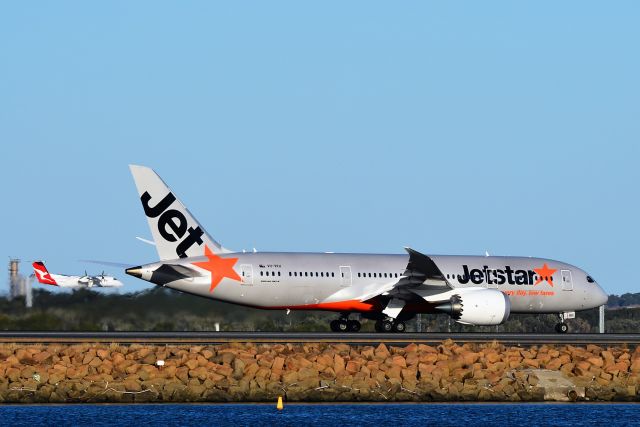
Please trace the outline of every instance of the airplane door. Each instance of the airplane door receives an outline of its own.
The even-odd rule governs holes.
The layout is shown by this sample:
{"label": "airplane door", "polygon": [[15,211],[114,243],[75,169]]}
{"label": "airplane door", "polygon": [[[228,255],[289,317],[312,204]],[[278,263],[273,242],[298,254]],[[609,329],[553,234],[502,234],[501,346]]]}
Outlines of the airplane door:
{"label": "airplane door", "polygon": [[252,264],[244,264],[240,265],[241,284],[247,286],[252,286],[253,284],[253,271]]}
{"label": "airplane door", "polygon": [[562,289],[566,291],[570,291],[573,290],[573,286],[571,272],[570,270],[561,270],[562,285]]}
{"label": "airplane door", "polygon": [[340,271],[340,285],[344,287],[351,286],[352,282],[352,278],[351,267],[349,266],[341,266],[339,267]]}

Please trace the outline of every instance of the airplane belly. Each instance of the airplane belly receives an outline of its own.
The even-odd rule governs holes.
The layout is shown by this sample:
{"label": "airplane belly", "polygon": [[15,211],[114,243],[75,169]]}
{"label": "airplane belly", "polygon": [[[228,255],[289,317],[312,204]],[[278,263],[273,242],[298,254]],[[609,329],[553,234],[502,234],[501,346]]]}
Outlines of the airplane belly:
{"label": "airplane belly", "polygon": [[225,279],[212,289],[209,283],[199,278],[187,280],[177,280],[166,285],[173,289],[209,298],[241,305],[263,308],[295,306],[318,304],[332,292],[326,287],[271,282],[267,283],[255,283],[251,285],[245,285],[233,280]]}

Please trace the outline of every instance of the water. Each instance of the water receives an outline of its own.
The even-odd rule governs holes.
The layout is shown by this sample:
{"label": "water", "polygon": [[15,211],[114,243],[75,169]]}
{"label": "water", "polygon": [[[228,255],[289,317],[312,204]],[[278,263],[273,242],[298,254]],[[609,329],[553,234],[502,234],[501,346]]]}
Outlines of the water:
{"label": "water", "polygon": [[128,405],[51,405],[29,406],[0,406],[0,423],[7,426],[20,426],[53,425],[57,426],[78,425],[112,426],[116,425],[157,426],[178,426],[185,425],[210,426],[253,426],[257,425],[288,426],[322,425],[332,427],[348,425],[389,426],[413,425],[466,427],[478,425],[521,426],[530,427],[536,425],[565,426],[585,425],[594,426],[624,426],[637,425],[640,414],[640,404],[541,404],[337,404],[288,404],[280,414],[274,405],[236,404],[174,404],[170,405],[150,404]]}

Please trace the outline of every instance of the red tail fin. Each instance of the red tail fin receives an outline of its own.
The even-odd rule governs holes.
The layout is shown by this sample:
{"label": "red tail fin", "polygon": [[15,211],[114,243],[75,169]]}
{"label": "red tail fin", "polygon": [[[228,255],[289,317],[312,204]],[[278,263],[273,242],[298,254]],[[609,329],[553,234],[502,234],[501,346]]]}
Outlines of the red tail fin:
{"label": "red tail fin", "polygon": [[35,274],[39,282],[43,284],[53,285],[57,286],[57,283],[52,277],[46,268],[43,262],[37,261],[32,264]]}

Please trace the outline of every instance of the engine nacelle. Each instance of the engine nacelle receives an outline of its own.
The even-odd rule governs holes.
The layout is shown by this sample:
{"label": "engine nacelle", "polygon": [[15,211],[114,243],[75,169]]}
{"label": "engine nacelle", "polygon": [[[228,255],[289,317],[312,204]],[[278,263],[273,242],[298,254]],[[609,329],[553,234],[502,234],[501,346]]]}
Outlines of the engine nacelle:
{"label": "engine nacelle", "polygon": [[436,309],[446,312],[459,323],[480,326],[488,326],[501,324],[507,320],[510,314],[510,301],[507,295],[496,289],[472,289],[466,290],[463,288],[457,290],[457,293],[451,297],[448,303],[438,305]]}

